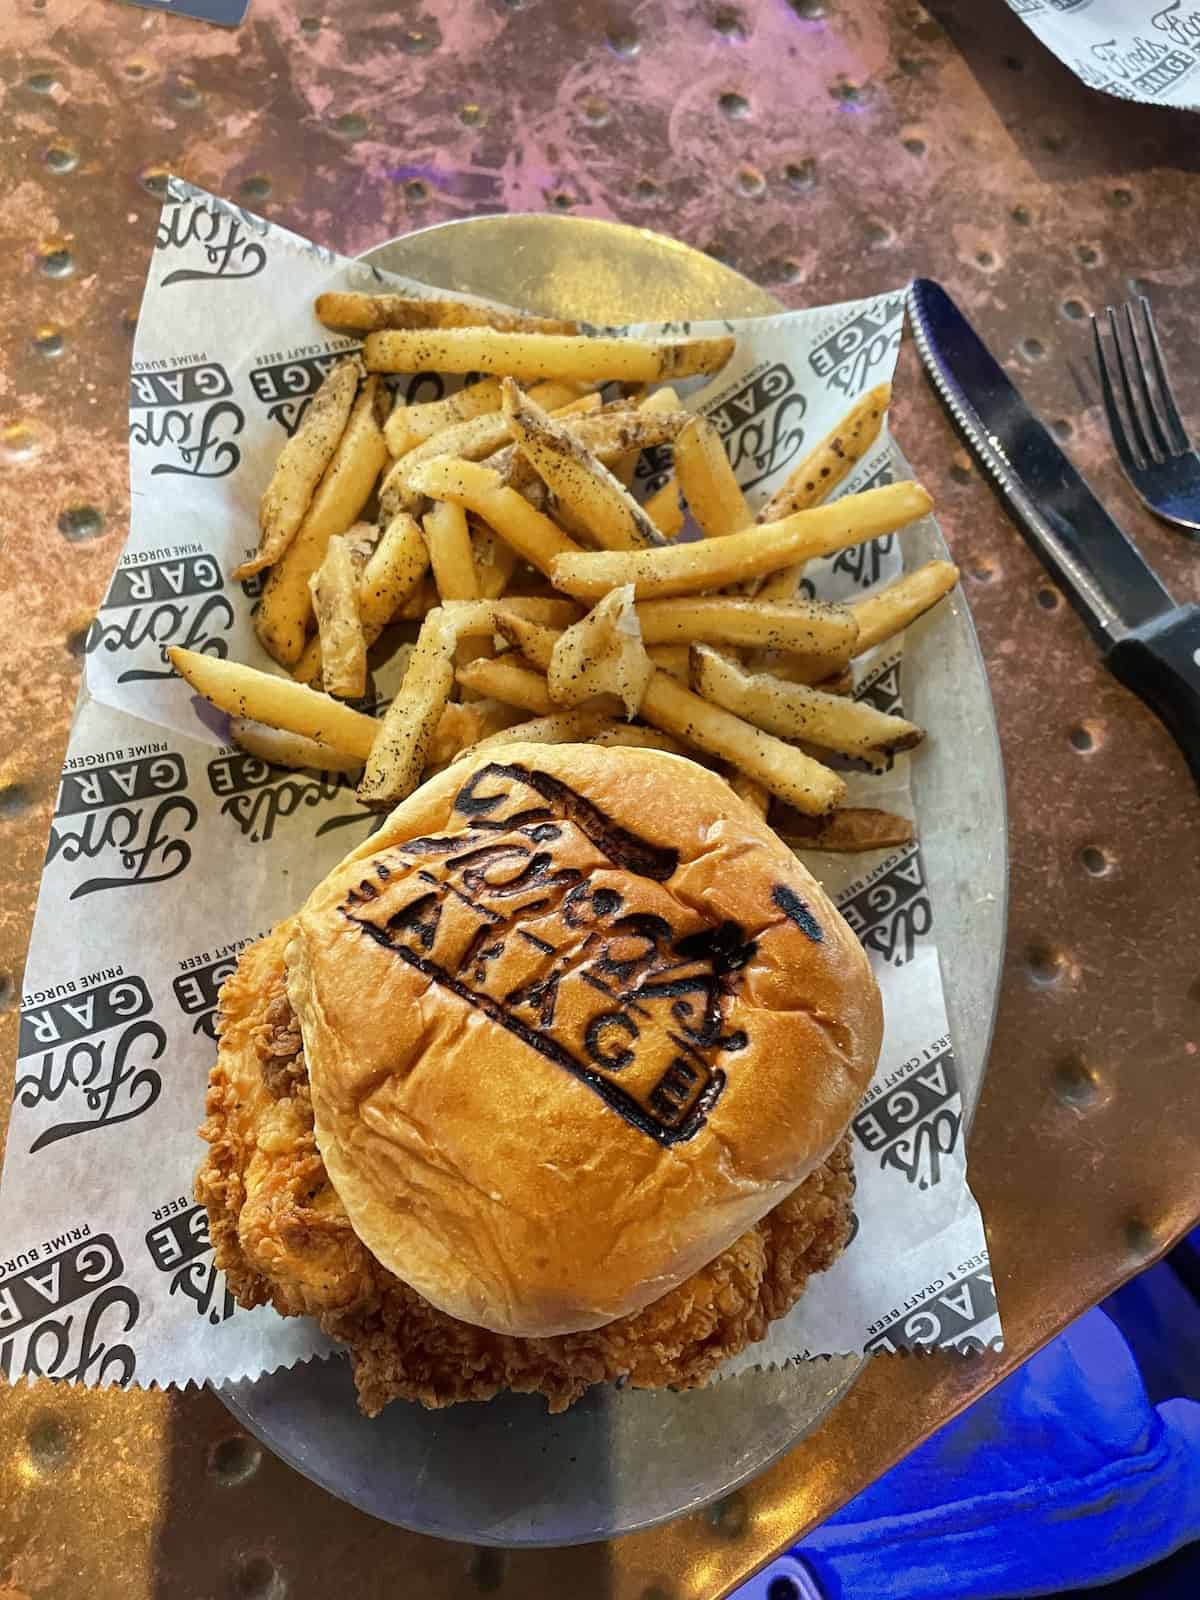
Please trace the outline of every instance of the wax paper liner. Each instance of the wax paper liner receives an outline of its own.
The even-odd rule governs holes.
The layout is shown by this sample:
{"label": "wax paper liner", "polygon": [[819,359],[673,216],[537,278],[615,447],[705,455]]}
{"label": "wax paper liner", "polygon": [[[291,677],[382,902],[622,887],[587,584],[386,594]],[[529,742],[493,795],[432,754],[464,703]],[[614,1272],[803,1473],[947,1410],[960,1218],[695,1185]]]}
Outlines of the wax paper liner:
{"label": "wax paper liner", "polygon": [[1026,23],[1036,36],[1088,86],[1115,96],[1148,104],[1195,110],[1200,106],[1200,8],[1186,0],[1008,0],[1009,7]]}
{"label": "wax paper liner", "polygon": [[[279,449],[332,361],[354,344],[317,323],[311,303],[322,288],[428,288],[381,275],[174,179],[168,187],[135,340],[130,399],[131,531],[88,639],[85,671],[55,810],[26,973],[14,1101],[0,1196],[0,1359],[10,1379],[34,1372],[91,1384],[214,1381],[253,1376],[329,1351],[314,1322],[236,1308],[213,1262],[204,1213],[190,1198],[220,986],[244,946],[284,915],[375,825],[343,776],[274,769],[225,743],[226,727],[166,666],[161,648],[170,642],[268,667],[250,625],[257,585],[231,583],[227,574],[255,541],[257,502]],[[809,858],[869,950],[884,992],[888,1034],[878,1075],[852,1127],[858,1180],[855,1239],[773,1335],[728,1369],[801,1355],[930,1342],[971,1348],[999,1337],[981,1220],[966,1183],[960,1100],[938,969],[935,920],[917,846],[865,856]],[[752,506],[759,504],[865,389],[890,377],[902,329],[903,293],[734,324],[738,353],[714,380],[690,384],[689,404],[713,417]],[[853,597],[898,574],[901,555],[894,535],[813,565],[808,578],[821,597]],[[858,693],[889,710],[901,705],[900,649],[891,645],[862,665]],[[849,771],[852,792],[907,812],[910,756],[900,755],[885,775]],[[882,481],[892,473],[890,442],[882,437],[847,487]],[[458,381],[426,373],[397,381],[405,398],[433,398]],[[661,479],[666,462],[652,451],[640,463],[642,492]],[[385,672],[375,687],[381,701],[396,687]]]}

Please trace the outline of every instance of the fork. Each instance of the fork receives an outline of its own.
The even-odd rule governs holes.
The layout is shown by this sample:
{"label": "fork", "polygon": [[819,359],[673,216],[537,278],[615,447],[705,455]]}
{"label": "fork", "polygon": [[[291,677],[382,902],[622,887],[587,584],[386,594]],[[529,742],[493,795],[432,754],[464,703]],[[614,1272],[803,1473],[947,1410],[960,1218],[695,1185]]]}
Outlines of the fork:
{"label": "fork", "polygon": [[[1168,378],[1150,304],[1145,296],[1138,297],[1142,328],[1140,341],[1131,301],[1122,305],[1123,319],[1111,305],[1105,309],[1112,355],[1108,355],[1097,316],[1092,314],[1091,323],[1105,409],[1112,439],[1123,471],[1140,499],[1154,514],[1194,535],[1200,535],[1200,459],[1181,420]],[[1154,385],[1149,380],[1143,347],[1148,350]],[[1124,416],[1117,400],[1117,388],[1124,403]]]}

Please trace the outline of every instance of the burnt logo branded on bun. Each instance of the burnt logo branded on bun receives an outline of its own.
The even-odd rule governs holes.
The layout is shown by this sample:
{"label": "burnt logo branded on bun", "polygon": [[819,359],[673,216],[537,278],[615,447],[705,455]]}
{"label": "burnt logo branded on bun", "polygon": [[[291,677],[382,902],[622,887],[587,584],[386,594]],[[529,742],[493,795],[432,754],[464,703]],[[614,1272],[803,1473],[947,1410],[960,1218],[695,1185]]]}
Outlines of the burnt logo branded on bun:
{"label": "burnt logo branded on bun", "polygon": [[[414,839],[376,859],[339,908],[366,935],[497,1022],[589,1086],[627,1122],[664,1145],[690,1139],[699,1131],[726,1084],[719,1057],[746,1048],[745,1032],[724,1030],[724,1013],[740,972],[757,949],[737,923],[726,920],[680,934],[661,910],[661,898],[639,892],[672,877],[679,856],[619,826],[591,801],[545,771],[495,763],[477,769],[455,797],[454,812],[468,821],[468,830]],[[571,862],[588,843],[620,874],[620,890]]]}

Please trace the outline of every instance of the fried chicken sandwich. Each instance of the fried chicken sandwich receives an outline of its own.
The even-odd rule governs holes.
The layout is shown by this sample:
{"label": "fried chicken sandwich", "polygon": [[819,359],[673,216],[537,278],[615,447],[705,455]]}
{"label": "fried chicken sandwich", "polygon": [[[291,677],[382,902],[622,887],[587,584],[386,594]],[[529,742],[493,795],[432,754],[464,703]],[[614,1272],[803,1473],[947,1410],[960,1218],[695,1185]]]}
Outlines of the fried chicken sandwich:
{"label": "fried chicken sandwich", "polygon": [[699,1385],[791,1308],[811,1274],[829,1267],[849,1237],[852,1176],[846,1128],[878,1059],[881,1001],[863,950],[815,880],[717,774],[657,750],[514,744],[464,758],[421,787],[314,889],[303,908],[246,951],[222,990],[219,1054],[211,1075],[197,1197],[207,1208],[217,1258],[239,1303],[312,1317],[350,1349],[361,1406],[372,1415],[396,1397],[435,1407],[512,1390],[542,1393],[560,1411],[593,1384],[620,1379],[642,1387]]}

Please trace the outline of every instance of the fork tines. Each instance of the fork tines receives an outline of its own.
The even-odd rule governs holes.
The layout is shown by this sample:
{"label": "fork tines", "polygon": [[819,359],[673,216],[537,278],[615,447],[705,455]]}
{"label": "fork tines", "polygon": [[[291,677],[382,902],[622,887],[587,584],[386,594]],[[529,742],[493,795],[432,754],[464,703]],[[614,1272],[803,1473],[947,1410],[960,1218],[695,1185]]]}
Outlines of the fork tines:
{"label": "fork tines", "polygon": [[[1104,403],[1113,441],[1125,471],[1131,475],[1191,450],[1192,446],[1177,409],[1166,370],[1150,304],[1145,296],[1138,296],[1139,319],[1135,320],[1133,303],[1127,302],[1117,310],[1110,306],[1105,309],[1112,355],[1108,354],[1096,314],[1090,317]],[[1123,406],[1119,405],[1116,392],[1118,388]]]}

